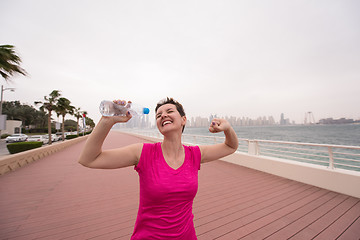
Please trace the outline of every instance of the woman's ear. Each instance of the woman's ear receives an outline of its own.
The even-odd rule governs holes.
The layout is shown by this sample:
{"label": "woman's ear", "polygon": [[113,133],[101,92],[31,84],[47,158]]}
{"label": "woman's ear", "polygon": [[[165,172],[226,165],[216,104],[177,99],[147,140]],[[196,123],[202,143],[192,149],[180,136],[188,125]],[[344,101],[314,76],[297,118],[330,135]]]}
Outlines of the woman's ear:
{"label": "woman's ear", "polygon": [[187,120],[186,116],[182,116],[182,126],[185,126],[187,121]]}

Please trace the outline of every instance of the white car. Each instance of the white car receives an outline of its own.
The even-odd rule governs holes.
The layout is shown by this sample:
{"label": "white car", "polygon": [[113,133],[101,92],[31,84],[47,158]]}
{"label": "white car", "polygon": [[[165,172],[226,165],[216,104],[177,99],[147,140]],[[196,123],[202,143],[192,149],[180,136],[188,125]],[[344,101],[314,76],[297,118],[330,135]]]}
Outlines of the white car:
{"label": "white car", "polygon": [[48,143],[48,139],[43,135],[32,135],[34,136],[30,136],[27,140],[29,142],[43,142],[43,144],[47,144]]}
{"label": "white car", "polygon": [[60,139],[60,137],[55,134],[51,134],[51,138],[53,142],[59,141]]}
{"label": "white car", "polygon": [[62,132],[58,132],[55,134],[57,137],[58,141],[62,140]]}
{"label": "white car", "polygon": [[[52,142],[55,142],[60,140],[60,137],[55,134],[51,134],[51,138]],[[48,141],[49,143],[49,135],[43,135]]]}
{"label": "white car", "polygon": [[19,142],[26,141],[28,137],[27,135],[23,134],[14,134],[5,138],[6,142],[6,143],[15,142]]}

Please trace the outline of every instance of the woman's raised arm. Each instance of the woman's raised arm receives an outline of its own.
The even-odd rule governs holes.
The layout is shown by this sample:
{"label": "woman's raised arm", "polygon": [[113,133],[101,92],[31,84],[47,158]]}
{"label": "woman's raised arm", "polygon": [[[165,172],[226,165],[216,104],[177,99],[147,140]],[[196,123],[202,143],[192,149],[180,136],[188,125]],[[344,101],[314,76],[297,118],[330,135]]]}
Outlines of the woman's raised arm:
{"label": "woman's raised arm", "polygon": [[135,165],[138,163],[141,154],[143,143],[135,144],[120,148],[102,151],[102,146],[105,139],[114,124],[118,122],[127,122],[131,117],[130,112],[125,116],[102,117],[91,134],[90,134],[80,155],[78,162],[84,166],[91,168],[110,169],[120,168]]}
{"label": "woman's raised arm", "polygon": [[238,139],[236,134],[234,130],[229,123],[229,122],[224,119],[213,119],[213,120],[208,130],[213,133],[221,132],[223,131],[225,135],[225,139],[224,143],[211,145],[206,145],[200,146],[201,156],[201,162],[203,163],[215,160],[224,157],[233,153],[237,150],[238,146]]}

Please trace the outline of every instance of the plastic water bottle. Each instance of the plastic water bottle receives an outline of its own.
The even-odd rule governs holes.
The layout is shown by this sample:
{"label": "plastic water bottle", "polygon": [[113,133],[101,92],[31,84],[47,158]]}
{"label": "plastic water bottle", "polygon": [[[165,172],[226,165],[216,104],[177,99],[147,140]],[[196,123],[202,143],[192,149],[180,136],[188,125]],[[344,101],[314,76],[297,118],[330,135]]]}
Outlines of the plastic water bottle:
{"label": "plastic water bottle", "polygon": [[119,116],[123,115],[124,117],[128,111],[130,112],[132,116],[138,116],[144,114],[149,114],[150,111],[149,108],[142,107],[132,103],[131,101],[127,102],[125,106],[123,105],[117,104],[112,101],[104,100],[100,103],[100,104],[99,108],[100,112],[103,116]]}

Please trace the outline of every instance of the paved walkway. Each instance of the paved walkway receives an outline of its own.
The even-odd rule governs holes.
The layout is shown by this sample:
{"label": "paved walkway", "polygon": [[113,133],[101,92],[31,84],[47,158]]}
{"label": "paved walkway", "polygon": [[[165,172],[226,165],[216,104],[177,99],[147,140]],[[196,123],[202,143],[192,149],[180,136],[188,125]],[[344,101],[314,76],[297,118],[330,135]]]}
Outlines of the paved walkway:
{"label": "paved walkway", "polygon": [[[133,229],[138,207],[138,175],[132,167],[115,170],[96,170],[83,167],[76,162],[84,143],[82,142],[29,165],[0,177],[0,239],[107,239],[129,239]],[[201,166],[199,177],[199,190],[194,202],[195,227],[199,239],[303,239],[360,239],[360,199],[351,197],[246,168],[221,161],[215,161]],[[103,147],[108,149],[144,141],[138,138],[117,132],[111,132]]]}

